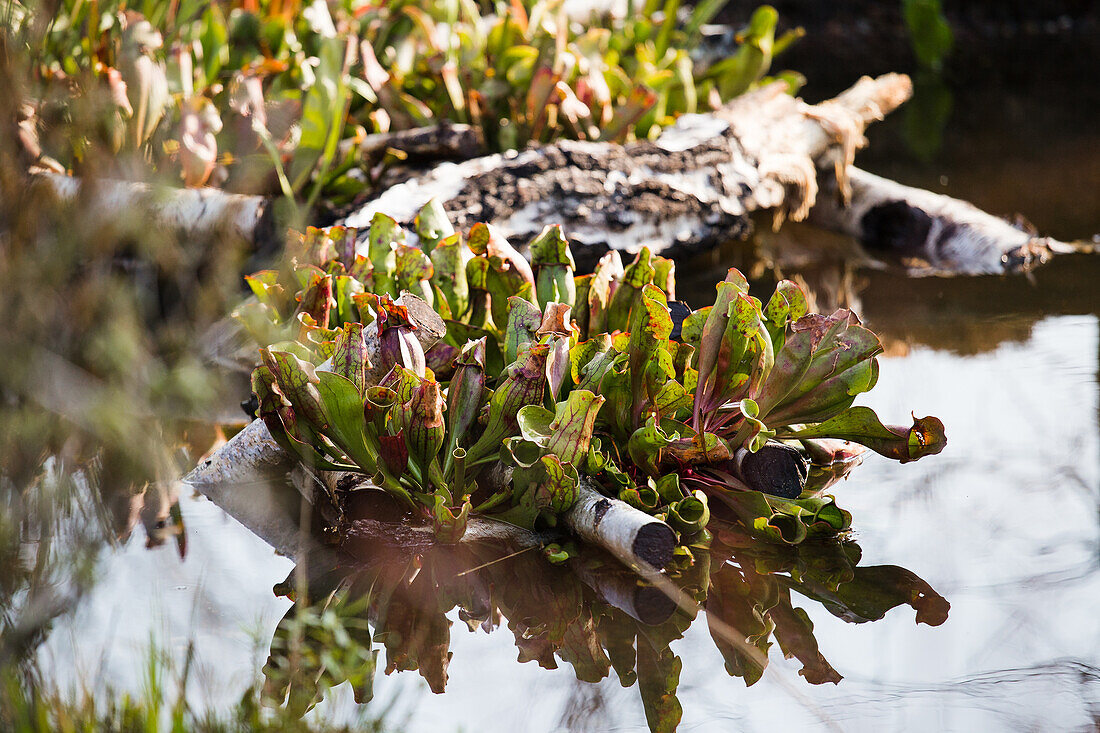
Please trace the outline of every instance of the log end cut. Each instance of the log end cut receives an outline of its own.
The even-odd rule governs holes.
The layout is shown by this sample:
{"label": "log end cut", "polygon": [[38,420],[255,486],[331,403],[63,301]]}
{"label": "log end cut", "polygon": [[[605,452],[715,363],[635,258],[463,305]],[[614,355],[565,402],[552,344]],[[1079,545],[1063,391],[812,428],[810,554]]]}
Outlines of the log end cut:
{"label": "log end cut", "polygon": [[769,442],[753,453],[742,448],[737,451],[735,458],[737,470],[742,480],[753,490],[782,498],[793,499],[799,497],[805,488],[808,474],[808,468],[805,460],[796,449],[779,442]]}
{"label": "log end cut", "polygon": [[668,525],[661,522],[652,522],[639,528],[632,544],[633,555],[637,558],[658,569],[664,568],[671,560],[676,544],[676,537],[674,532]]}

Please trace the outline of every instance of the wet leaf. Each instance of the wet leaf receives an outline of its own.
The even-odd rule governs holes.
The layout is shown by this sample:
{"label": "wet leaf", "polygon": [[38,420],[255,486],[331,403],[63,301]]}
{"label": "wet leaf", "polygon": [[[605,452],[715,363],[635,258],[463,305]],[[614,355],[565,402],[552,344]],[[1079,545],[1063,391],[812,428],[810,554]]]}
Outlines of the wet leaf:
{"label": "wet leaf", "polygon": [[715,496],[732,508],[748,531],[755,537],[767,541],[792,545],[796,545],[811,537],[833,537],[849,529],[851,525],[851,514],[837,507],[833,498],[826,496],[788,500],[754,491],[734,490],[715,492]]}

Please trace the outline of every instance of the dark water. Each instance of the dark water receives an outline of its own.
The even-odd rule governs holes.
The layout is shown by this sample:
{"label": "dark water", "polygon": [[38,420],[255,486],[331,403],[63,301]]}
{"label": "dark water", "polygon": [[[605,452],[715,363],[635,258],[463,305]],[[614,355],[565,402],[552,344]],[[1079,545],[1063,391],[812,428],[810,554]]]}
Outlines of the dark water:
{"label": "dark water", "polygon": [[[343,723],[385,708],[409,730],[645,730],[644,699],[657,706],[654,684],[680,658],[678,696],[685,731],[793,729],[860,730],[1097,730],[1100,706],[1100,258],[1065,257],[1028,277],[912,281],[898,274],[843,264],[851,242],[794,227],[778,236],[763,236],[755,256],[741,251],[682,268],[688,287],[708,289],[730,263],[754,273],[765,288],[776,275],[801,277],[821,310],[847,304],[883,337],[886,348],[878,387],[862,400],[890,422],[905,422],[910,410],[943,418],[950,444],[943,454],[901,467],[873,456],[830,491],[853,516],[853,545],[771,554],[744,548],[733,531],[719,531],[709,553],[699,551],[700,569],[679,582],[691,593],[708,576],[713,586],[709,610],[692,622],[681,613],[658,626],[641,625],[605,603],[630,591],[579,580],[586,569],[552,569],[532,553],[458,576],[495,556],[427,559],[419,572],[399,556],[360,570],[358,582],[390,600],[365,611],[408,667],[415,656],[422,670],[382,674],[387,655],[382,642],[372,704],[356,706],[349,685],[337,686],[311,715]],[[272,592],[294,566],[208,499],[186,495],[181,501],[190,546],[183,562],[170,545],[148,551],[138,536],[101,563],[101,580],[72,616],[59,622],[39,654],[44,667],[64,686],[139,691],[151,645],[181,661],[192,644],[196,660],[189,694],[196,705],[217,709],[230,705],[258,679],[290,601]],[[971,137],[969,149],[950,132],[938,157],[922,162],[906,153],[900,131],[886,129],[874,171],[945,188],[1004,213],[1012,202],[1046,230],[1071,239],[1100,231],[1094,182],[1097,138],[1078,130],[1066,141],[1022,148],[1011,119]],[[787,596],[805,611],[820,652],[843,681],[813,686],[797,672],[805,666],[772,642],[764,675],[750,687],[753,662],[713,628],[709,615],[749,634],[774,622],[803,657],[816,660],[805,625],[783,615]],[[951,605],[942,625],[915,624],[916,611],[903,603],[875,622],[858,623],[858,606],[890,607],[871,591],[910,579],[897,566],[921,578]],[[616,654],[605,661],[592,639],[635,645],[644,695]],[[477,627],[489,599],[506,613],[496,629],[471,631],[454,604],[464,604]],[[858,593],[830,605],[821,603],[822,578],[843,576]],[[549,667],[546,639],[561,637],[555,670]],[[815,660],[806,677],[829,674]],[[451,653],[443,695],[442,660]],[[1044,182],[1063,183],[1053,194]]]}

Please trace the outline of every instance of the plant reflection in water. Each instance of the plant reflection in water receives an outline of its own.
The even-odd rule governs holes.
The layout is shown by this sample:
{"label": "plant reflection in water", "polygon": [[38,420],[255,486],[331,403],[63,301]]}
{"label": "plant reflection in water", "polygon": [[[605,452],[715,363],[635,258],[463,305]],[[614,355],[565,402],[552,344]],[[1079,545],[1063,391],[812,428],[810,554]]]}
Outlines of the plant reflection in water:
{"label": "plant reflection in water", "polygon": [[[842,680],[818,646],[808,614],[797,604],[818,603],[842,620],[855,624],[881,619],[890,610],[906,604],[915,609],[917,622],[935,626],[945,622],[950,604],[916,575],[898,566],[859,566],[861,549],[845,537],[790,545],[765,543],[753,538],[731,517],[711,520],[710,533],[697,536],[655,587],[609,557],[586,548],[561,565],[548,562],[550,551],[536,544],[523,548],[497,537],[447,547],[399,537],[379,523],[360,524],[338,556],[319,547],[274,591],[295,601],[276,629],[264,673],[267,702],[302,714],[320,701],[330,687],[349,681],[360,704],[371,700],[374,671],[418,671],[435,693],[446,691],[452,620],[456,617],[473,631],[514,634],[519,663],[532,662],[551,670],[566,662],[581,682],[596,683],[614,672],[623,687],[637,686],[651,730],[673,730],[683,714],[676,695],[683,661],[670,647],[694,622],[706,623],[728,673],[751,685],[761,678],[774,642],[785,657],[801,662],[800,675],[813,685]],[[662,587],[670,580],[675,592]]]}

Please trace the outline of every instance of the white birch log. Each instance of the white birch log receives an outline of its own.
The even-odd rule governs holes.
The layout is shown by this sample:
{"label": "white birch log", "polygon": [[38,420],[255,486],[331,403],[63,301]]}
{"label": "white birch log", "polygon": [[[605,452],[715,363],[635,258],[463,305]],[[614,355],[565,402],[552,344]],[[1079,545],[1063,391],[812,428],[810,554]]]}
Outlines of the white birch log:
{"label": "white birch log", "polygon": [[[145,183],[97,178],[88,193],[93,204],[84,210],[90,215],[98,216],[105,220],[140,216],[145,225],[175,231],[187,237],[201,239],[229,235],[258,246],[265,236],[270,236],[265,225],[271,215],[269,198],[228,193],[212,188],[179,188],[149,185]],[[85,182],[77,178],[52,172],[39,172],[36,177],[45,182],[64,200],[73,200],[84,193]]]}
{"label": "white birch log", "polygon": [[882,255],[899,260],[917,275],[942,274],[982,275],[1027,270],[1046,261],[1052,253],[1073,250],[1072,245],[1029,233],[964,201],[898,183],[852,167],[849,171],[850,199],[847,204],[838,196],[821,196],[809,215],[811,223],[848,234],[858,239],[865,250],[872,256]]}
{"label": "white birch log", "polygon": [[593,488],[590,479],[582,476],[578,490],[578,499],[572,508],[562,516],[567,526],[582,539],[602,548],[629,566],[644,564],[659,570],[665,567],[671,560],[677,541],[674,531],[666,524],[617,499],[605,497]]}
{"label": "white birch log", "polygon": [[[577,247],[574,253],[582,265],[594,263],[609,247],[632,254],[643,245],[672,256],[689,254],[750,234],[752,212],[771,211],[777,223],[786,217],[801,220],[813,209],[813,222],[856,236],[875,253],[890,251],[920,274],[985,274],[1026,270],[1055,253],[1079,250],[1071,245],[1031,235],[964,202],[896,184],[851,167],[855,151],[864,144],[863,129],[907,100],[912,85],[905,75],[888,74],[875,79],[865,78],[835,99],[811,106],[786,94],[780,83],[743,95],[715,113],[684,115],[655,142],[642,141],[626,145],[567,141],[528,150],[441,163],[424,172],[402,171],[409,179],[392,186],[345,220],[364,229],[377,211],[408,222],[431,197],[439,198],[459,229],[480,221],[494,224],[516,240],[527,240],[547,222],[561,222]],[[142,183],[97,180],[94,207],[103,217],[146,216],[157,225],[198,239],[228,232],[258,247],[272,246],[280,236],[269,199],[230,194],[212,189],[155,188]],[[371,138],[373,148],[396,146],[425,161],[437,156],[464,158],[481,150],[474,130],[460,125],[442,125]],[[45,172],[38,174],[64,198],[75,198],[83,184],[68,176]],[[818,195],[819,188],[838,192],[837,196]]]}

